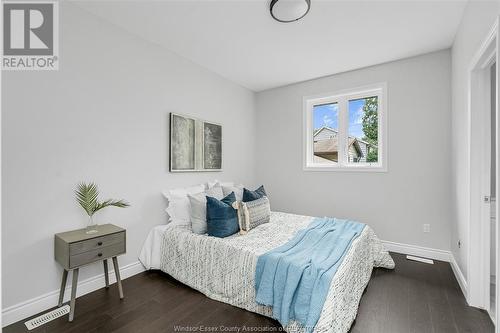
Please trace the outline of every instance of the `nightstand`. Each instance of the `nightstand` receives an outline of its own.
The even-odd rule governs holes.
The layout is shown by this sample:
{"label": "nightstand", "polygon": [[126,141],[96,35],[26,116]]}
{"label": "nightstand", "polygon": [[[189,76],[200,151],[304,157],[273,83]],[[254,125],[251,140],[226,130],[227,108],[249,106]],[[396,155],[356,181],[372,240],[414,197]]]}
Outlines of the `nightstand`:
{"label": "nightstand", "polygon": [[62,306],[68,273],[71,269],[73,271],[69,319],[70,323],[74,316],[76,292],[78,281],[79,268],[88,264],[99,261],[103,261],[106,288],[109,288],[108,267],[107,259],[112,258],[115,273],[120,297],[123,300],[123,292],[118,265],[117,256],[126,252],[126,230],[117,226],[111,224],[97,225],[96,228],[97,232],[92,234],[86,234],[86,229],[82,229],[55,234],[55,246],[54,251],[56,261],[64,268],[60,290],[58,306]]}

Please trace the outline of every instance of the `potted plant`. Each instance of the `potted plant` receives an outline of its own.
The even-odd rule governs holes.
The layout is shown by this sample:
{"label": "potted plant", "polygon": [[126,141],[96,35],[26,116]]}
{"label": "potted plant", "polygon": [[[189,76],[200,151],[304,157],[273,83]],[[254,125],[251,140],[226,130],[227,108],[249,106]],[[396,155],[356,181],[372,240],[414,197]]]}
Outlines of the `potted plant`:
{"label": "potted plant", "polygon": [[94,224],[93,216],[96,212],[106,207],[111,206],[122,208],[130,206],[129,203],[122,200],[117,200],[109,199],[102,202],[98,202],[98,196],[99,194],[98,189],[95,183],[82,183],[84,182],[78,184],[77,188],[75,191],[77,201],[86,212],[89,218],[86,233],[88,234],[97,233],[95,222]]}

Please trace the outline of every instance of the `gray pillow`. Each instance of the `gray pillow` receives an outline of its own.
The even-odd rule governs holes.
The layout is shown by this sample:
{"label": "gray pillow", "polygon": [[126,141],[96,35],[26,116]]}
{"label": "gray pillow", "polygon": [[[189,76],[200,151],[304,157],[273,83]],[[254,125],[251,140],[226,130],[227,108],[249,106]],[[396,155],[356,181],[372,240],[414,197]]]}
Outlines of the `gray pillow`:
{"label": "gray pillow", "polygon": [[240,184],[241,185],[228,186],[222,185],[222,189],[224,196],[226,196],[233,192],[235,193],[236,199],[237,201],[241,201],[243,197],[243,190],[244,186]]}
{"label": "gray pillow", "polygon": [[264,196],[264,197],[248,202],[238,202],[233,205],[234,208],[238,209],[238,220],[240,227],[240,234],[244,234],[250,230],[262,224],[270,222],[270,203],[268,198]]}
{"label": "gray pillow", "polygon": [[204,234],[207,232],[206,209],[206,196],[213,197],[220,200],[224,197],[222,189],[220,186],[215,186],[203,192],[195,194],[187,194],[190,202],[190,214],[192,229],[193,232],[197,234]]}

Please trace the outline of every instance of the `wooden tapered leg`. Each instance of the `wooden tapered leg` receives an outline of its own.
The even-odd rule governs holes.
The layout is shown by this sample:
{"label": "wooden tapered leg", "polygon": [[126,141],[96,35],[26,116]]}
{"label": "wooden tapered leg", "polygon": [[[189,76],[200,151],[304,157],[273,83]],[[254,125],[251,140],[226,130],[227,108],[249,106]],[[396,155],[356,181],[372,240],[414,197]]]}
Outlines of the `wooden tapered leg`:
{"label": "wooden tapered leg", "polygon": [[73,270],[72,283],[70,306],[69,321],[72,322],[74,317],[75,306],[76,298],[76,293],[78,281],[79,268],[77,268]]}
{"label": "wooden tapered leg", "polygon": [[116,257],[112,257],[114,268],[115,273],[118,287],[120,298],[120,299],[124,299],[122,285],[120,277],[119,269],[118,264],[117,257],[115,256]]}
{"label": "wooden tapered leg", "polygon": [[61,286],[60,289],[58,305],[59,307],[62,306],[63,301],[64,297],[65,289],[67,280],[68,272],[65,268],[63,271]]}
{"label": "wooden tapered leg", "polygon": [[105,281],[106,289],[110,288],[109,287],[109,280],[108,267],[108,263],[106,258],[105,260],[103,260],[104,269]]}

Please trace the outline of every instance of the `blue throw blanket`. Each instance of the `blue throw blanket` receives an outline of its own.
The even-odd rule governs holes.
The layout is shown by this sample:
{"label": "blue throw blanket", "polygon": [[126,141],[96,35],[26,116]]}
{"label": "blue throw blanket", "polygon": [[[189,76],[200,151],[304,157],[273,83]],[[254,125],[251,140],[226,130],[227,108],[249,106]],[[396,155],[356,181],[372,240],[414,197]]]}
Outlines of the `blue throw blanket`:
{"label": "blue throw blanket", "polygon": [[283,325],[288,324],[290,320],[295,319],[305,327],[308,332],[312,331],[319,318],[333,278],[351,244],[361,233],[365,225],[357,222],[330,218],[315,218],[306,229],[300,231],[287,243],[260,256],[257,262],[255,277],[256,299],[257,303],[273,307],[273,317]]}

